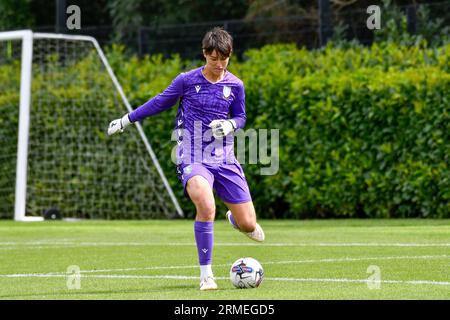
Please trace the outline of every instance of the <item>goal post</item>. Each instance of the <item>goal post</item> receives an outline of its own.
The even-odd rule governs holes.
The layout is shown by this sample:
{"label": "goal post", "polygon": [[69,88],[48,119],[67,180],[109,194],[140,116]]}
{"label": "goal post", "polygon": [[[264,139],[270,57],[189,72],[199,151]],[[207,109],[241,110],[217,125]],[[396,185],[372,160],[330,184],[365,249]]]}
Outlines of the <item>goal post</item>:
{"label": "goal post", "polygon": [[7,216],[13,198],[14,204],[14,220],[19,221],[40,221],[45,210],[56,208],[66,217],[79,218],[122,219],[137,219],[184,216],[184,215],[140,123],[123,135],[108,137],[106,132],[109,121],[132,109],[96,38],[86,36],[40,33],[24,30],[22,31],[0,32],[0,90],[5,94],[0,99],[0,141],[5,147],[0,158],[0,204],[0,217]]}

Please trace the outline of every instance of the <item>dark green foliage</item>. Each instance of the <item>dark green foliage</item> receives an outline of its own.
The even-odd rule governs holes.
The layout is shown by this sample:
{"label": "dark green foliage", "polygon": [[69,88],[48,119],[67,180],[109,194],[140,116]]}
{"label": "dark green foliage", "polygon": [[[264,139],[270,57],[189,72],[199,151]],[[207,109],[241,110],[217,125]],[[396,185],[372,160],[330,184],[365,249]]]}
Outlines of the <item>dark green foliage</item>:
{"label": "dark green foliage", "polygon": [[[334,216],[357,217],[449,217],[450,179],[449,166],[450,142],[449,89],[450,85],[449,66],[450,45],[432,49],[422,42],[415,46],[409,47],[388,43],[375,44],[371,48],[354,46],[345,50],[329,46],[319,51],[298,50],[294,45],[277,45],[247,52],[245,62],[232,61],[229,69],[245,81],[248,119],[246,129],[280,129],[280,170],[275,176],[262,176],[259,169],[265,165],[244,165],[258,214],[262,217],[329,217]],[[116,68],[127,93],[136,107],[164,89],[178,72],[188,69],[178,58],[163,60],[158,55],[140,60],[134,58]],[[175,107],[169,111],[144,121],[144,126],[178,196],[182,198],[182,191],[169,158],[173,143],[169,139],[176,111]]]}
{"label": "dark green foliage", "polygon": [[30,27],[34,23],[34,18],[32,13],[30,7],[31,0],[0,0],[0,30],[12,30],[16,29],[20,26],[22,28]]}
{"label": "dark green foliage", "polygon": [[18,61],[11,61],[8,66],[2,66],[0,69],[0,105],[2,112],[0,118],[0,197],[3,201],[0,201],[0,218],[3,218],[5,213],[11,214],[14,209],[14,191],[15,185],[11,182],[15,181],[16,164],[17,146],[18,110],[20,95],[20,65]]}
{"label": "dark green foliage", "polygon": [[[290,205],[290,212],[295,216],[323,215],[352,216],[359,214],[372,217],[447,216],[450,210],[448,203],[450,188],[450,177],[448,169],[450,147],[449,102],[448,45],[439,49],[428,49],[419,47],[400,47],[394,44],[380,44],[370,48],[336,49],[329,47],[319,52],[305,52],[288,46],[268,47],[249,53],[249,59],[238,72],[246,82],[247,103],[251,119],[255,119],[255,126],[280,128],[281,144],[280,174],[275,177],[258,177],[258,188],[283,190],[282,200]],[[272,207],[269,197],[263,197],[267,206]]]}
{"label": "dark green foliage", "polygon": [[[274,176],[260,176],[260,169],[268,165],[243,164],[259,217],[272,218],[353,217],[450,217],[450,173],[449,166],[450,144],[450,79],[449,70],[450,44],[430,49],[423,41],[414,46],[401,46],[391,42],[365,47],[352,45],[346,49],[329,46],[317,51],[298,49],[293,45],[271,45],[258,50],[247,51],[245,62],[233,60],[229,69],[244,81],[246,89],[247,129],[280,129],[280,169]],[[133,107],[137,107],[166,88],[177,74],[200,65],[201,62],[186,63],[176,56],[170,59],[154,56],[127,59],[120,47],[113,47],[107,54]],[[183,195],[182,187],[175,173],[175,166],[171,160],[171,153],[175,143],[171,138],[177,106],[144,122],[144,128],[175,193],[188,217],[194,214],[194,207]],[[2,94],[0,102],[4,105],[17,105],[18,95],[11,92],[11,96]],[[0,74],[7,75],[9,71],[5,65]],[[217,212],[218,217],[224,213],[224,208],[220,207]],[[101,120],[104,127],[113,118]],[[18,141],[14,138],[8,141],[14,145]]]}
{"label": "dark green foliage", "polygon": [[[137,219],[166,217],[175,213],[175,209],[161,180],[136,130],[125,134],[108,137],[106,132],[110,121],[127,111],[92,45],[88,42],[69,43],[64,41],[41,39],[34,39],[35,46],[31,95],[29,138],[28,142],[27,193],[26,211],[28,215],[38,216],[50,208],[58,208],[65,217],[115,219]],[[17,140],[20,89],[19,85],[20,67],[19,59],[10,58],[0,65],[0,108],[5,113],[0,119],[0,142],[2,153],[0,157],[0,217],[11,217],[14,211],[14,194],[16,170]],[[0,49],[3,59],[8,56],[10,42],[4,42]],[[48,52],[51,48],[59,48],[64,50]],[[63,54],[69,51],[74,54]]]}
{"label": "dark green foliage", "polygon": [[446,15],[445,13],[438,17],[434,17],[429,10],[434,6],[421,5],[416,7],[416,17],[417,23],[415,33],[408,32],[408,22],[407,13],[403,11],[397,6],[392,3],[392,0],[384,0],[381,10],[381,18],[382,24],[380,30],[374,30],[374,42],[394,42],[403,45],[414,45],[424,40],[428,42],[432,47],[441,45],[449,41],[450,33],[450,27],[445,23]]}

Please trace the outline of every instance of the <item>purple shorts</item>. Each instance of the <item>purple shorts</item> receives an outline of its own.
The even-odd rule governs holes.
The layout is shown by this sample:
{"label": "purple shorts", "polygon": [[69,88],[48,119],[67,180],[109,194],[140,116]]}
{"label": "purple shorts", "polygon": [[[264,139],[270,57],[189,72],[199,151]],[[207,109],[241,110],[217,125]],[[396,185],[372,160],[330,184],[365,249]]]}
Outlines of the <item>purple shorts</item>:
{"label": "purple shorts", "polygon": [[190,197],[187,193],[186,187],[188,180],[194,176],[199,175],[205,178],[209,183],[212,189],[216,191],[218,196],[225,202],[236,204],[248,202],[252,200],[247,182],[242,167],[236,159],[232,164],[221,163],[219,164],[202,163],[182,164],[177,167],[177,173],[179,178],[183,184],[185,196]]}

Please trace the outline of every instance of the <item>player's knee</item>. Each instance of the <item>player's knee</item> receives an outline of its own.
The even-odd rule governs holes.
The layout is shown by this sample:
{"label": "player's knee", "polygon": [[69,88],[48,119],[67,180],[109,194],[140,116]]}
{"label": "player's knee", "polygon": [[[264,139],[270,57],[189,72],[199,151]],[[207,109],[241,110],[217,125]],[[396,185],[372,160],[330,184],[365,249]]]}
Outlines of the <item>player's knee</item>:
{"label": "player's knee", "polygon": [[196,207],[197,215],[201,220],[212,220],[215,215],[215,200],[208,182],[204,178],[200,177],[195,177],[188,181],[188,193],[190,198]]}
{"label": "player's knee", "polygon": [[255,230],[256,226],[256,221],[254,221],[251,219],[247,220],[246,220],[239,223],[239,229],[244,232],[251,232]]}
{"label": "player's knee", "polygon": [[191,199],[197,209],[201,209],[201,211],[210,212],[214,213],[215,211],[215,204],[214,197],[211,195],[207,193],[206,194],[201,192],[193,192],[190,196]]}
{"label": "player's knee", "polygon": [[207,196],[211,197],[212,195],[211,188],[208,183],[207,180],[202,177],[196,177],[198,176],[191,178],[188,182],[187,187],[187,191],[191,200],[195,203],[204,201],[205,196]]}
{"label": "player's knee", "polygon": [[215,215],[215,204],[214,199],[209,199],[209,197],[202,197],[204,198],[200,198],[195,202],[194,203],[196,207],[197,212],[197,216],[201,218],[203,220],[213,220]]}

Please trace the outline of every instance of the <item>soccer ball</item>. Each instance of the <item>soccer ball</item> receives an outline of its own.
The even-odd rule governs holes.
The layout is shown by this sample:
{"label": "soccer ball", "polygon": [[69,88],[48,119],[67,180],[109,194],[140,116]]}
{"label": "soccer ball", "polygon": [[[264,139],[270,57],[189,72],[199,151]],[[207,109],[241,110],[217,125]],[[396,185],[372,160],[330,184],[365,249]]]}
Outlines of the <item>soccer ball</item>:
{"label": "soccer ball", "polygon": [[254,288],[258,287],[261,283],[263,279],[264,273],[263,269],[260,263],[256,259],[249,257],[241,258],[235,261],[232,265],[230,271],[230,280],[236,288],[246,289],[244,288]]}

